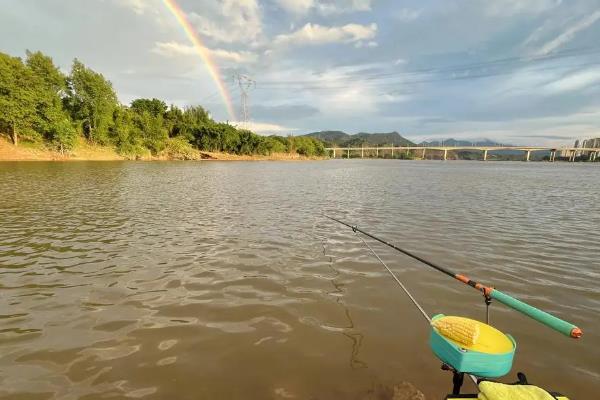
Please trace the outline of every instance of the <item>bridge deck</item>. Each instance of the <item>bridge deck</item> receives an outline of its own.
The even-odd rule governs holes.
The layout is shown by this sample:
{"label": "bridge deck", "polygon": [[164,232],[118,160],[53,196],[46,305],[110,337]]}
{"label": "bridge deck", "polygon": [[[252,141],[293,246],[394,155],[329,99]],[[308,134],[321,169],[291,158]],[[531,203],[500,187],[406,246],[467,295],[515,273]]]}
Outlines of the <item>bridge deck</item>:
{"label": "bridge deck", "polygon": [[325,148],[325,150],[334,151],[360,151],[365,150],[369,151],[386,150],[435,150],[439,151],[462,150],[491,151],[506,150],[531,151],[600,151],[600,148],[586,148],[564,147],[541,147],[519,146],[440,146],[395,146],[391,147],[331,147]]}

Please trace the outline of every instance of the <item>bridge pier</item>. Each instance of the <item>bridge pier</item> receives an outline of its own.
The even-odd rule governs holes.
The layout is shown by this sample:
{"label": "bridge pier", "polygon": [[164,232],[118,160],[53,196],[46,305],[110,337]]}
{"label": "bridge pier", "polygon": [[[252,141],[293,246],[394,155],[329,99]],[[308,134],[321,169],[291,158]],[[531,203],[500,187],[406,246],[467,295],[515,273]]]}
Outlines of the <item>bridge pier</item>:
{"label": "bridge pier", "polygon": [[[444,161],[448,160],[448,156],[449,151],[467,150],[470,151],[477,150],[482,152],[483,161],[487,161],[490,152],[508,150],[524,152],[524,161],[531,161],[531,154],[536,151],[544,151],[549,153],[549,162],[555,162],[558,155],[565,155],[559,157],[569,162],[573,162],[578,160],[595,161],[599,161],[600,155],[600,148],[549,147],[511,146],[497,146],[493,147],[485,146],[479,147],[475,146],[467,147],[451,147],[445,146],[419,147],[401,146],[397,147],[391,146],[381,146],[366,147],[362,145],[359,147],[329,147],[325,149],[332,158],[336,159],[338,156],[343,159],[345,154],[347,160],[351,158],[351,152],[354,151],[357,158],[360,152],[360,158],[373,158],[374,155],[378,158],[387,156],[385,152],[389,150],[393,159],[395,154],[401,155],[405,150],[407,156],[411,156],[418,158],[419,153],[422,159],[426,159],[427,150],[433,150],[442,157],[439,157]],[[410,150],[414,150],[413,154]]]}

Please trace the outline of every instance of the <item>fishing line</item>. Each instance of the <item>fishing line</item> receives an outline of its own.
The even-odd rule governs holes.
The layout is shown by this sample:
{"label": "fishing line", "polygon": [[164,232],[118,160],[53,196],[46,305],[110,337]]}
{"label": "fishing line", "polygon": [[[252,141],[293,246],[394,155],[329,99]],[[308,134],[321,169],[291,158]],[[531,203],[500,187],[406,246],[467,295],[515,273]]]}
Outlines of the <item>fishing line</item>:
{"label": "fishing line", "polygon": [[388,271],[389,273],[406,294],[428,322],[431,324],[432,320],[431,319],[423,308],[412,295],[404,285],[386,264],[379,256],[364,239],[355,232],[355,234],[362,242]]}
{"label": "fishing line", "polygon": [[486,301],[486,305],[493,299],[529,317],[566,336],[576,339],[580,338],[583,333],[581,329],[575,325],[517,299],[491,286],[487,286],[464,275],[456,273],[448,269],[401,248],[361,229],[354,225],[349,224],[338,219],[325,215],[322,216],[337,222],[352,229],[354,233],[358,232],[397,251],[406,255],[440,272],[473,288],[482,293]]}
{"label": "fishing line", "polygon": [[[371,252],[386,269],[409,298],[418,309],[423,316],[428,322],[431,326],[432,321],[427,313],[405,286],[397,277],[387,265],[380,257],[365,240],[361,237],[357,231],[353,232]],[[477,377],[471,374],[466,374],[472,381],[477,388],[478,382]]]}

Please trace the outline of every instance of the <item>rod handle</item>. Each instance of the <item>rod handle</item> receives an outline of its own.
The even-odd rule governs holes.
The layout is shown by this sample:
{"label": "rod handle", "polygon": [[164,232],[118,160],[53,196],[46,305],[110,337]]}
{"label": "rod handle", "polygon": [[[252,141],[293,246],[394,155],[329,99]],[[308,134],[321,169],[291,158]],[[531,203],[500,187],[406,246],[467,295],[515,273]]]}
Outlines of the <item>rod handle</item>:
{"label": "rod handle", "polygon": [[500,291],[495,289],[490,292],[490,297],[497,300],[507,306],[526,315],[535,320],[565,335],[576,339],[582,337],[582,332],[580,328],[570,323],[532,306]]}

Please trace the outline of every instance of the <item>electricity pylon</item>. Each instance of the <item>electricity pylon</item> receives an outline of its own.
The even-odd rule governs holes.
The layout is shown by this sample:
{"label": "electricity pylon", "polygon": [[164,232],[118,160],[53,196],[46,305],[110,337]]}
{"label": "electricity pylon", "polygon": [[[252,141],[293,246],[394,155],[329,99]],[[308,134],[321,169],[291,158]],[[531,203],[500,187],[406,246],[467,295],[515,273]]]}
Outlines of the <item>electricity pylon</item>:
{"label": "electricity pylon", "polygon": [[241,94],[241,114],[243,127],[246,128],[250,119],[249,94],[247,93],[256,86],[256,81],[246,75],[242,74],[236,74],[234,78],[237,82],[239,86]]}

